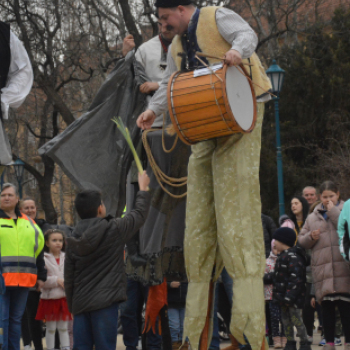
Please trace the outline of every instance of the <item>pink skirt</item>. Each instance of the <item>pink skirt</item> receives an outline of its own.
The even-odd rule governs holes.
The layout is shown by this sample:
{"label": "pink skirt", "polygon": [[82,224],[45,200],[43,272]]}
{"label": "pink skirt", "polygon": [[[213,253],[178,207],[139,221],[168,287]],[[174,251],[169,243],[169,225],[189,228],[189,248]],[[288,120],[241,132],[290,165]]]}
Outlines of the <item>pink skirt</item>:
{"label": "pink skirt", "polygon": [[69,311],[66,298],[59,299],[41,299],[39,303],[38,309],[37,311],[36,320],[57,321],[65,321],[72,320],[71,314]]}

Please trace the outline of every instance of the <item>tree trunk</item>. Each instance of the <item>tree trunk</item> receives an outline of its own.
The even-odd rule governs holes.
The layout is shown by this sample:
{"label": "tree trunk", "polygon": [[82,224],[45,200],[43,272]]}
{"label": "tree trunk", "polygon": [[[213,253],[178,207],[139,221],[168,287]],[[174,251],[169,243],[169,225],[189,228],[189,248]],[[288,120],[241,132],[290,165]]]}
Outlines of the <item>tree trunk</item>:
{"label": "tree trunk", "polygon": [[136,47],[137,48],[142,44],[143,40],[143,39],[138,30],[136,25],[135,20],[130,10],[130,8],[128,0],[120,0],[121,10],[122,8],[123,15],[127,29],[128,29],[129,33],[133,35],[135,41]]}
{"label": "tree trunk", "polygon": [[42,158],[44,163],[45,169],[44,176],[38,181],[40,192],[41,201],[42,207],[45,213],[46,220],[51,224],[57,224],[57,214],[52,201],[51,194],[51,186],[54,174],[55,163],[51,158],[44,156]]}

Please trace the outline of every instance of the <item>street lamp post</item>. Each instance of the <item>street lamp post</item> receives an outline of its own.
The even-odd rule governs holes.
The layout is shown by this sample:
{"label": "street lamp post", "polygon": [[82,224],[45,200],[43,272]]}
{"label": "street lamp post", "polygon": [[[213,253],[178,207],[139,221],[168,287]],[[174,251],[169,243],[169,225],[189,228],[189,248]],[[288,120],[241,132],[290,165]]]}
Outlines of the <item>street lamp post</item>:
{"label": "street lamp post", "polygon": [[17,158],[13,165],[18,183],[19,187],[19,192],[20,200],[22,197],[22,184],[24,168],[24,162],[19,158]]}
{"label": "street lamp post", "polygon": [[272,64],[266,72],[270,79],[272,84],[272,92],[277,96],[273,98],[275,109],[276,133],[277,162],[278,187],[279,203],[279,212],[280,216],[285,213],[284,196],[283,171],[282,155],[281,146],[280,132],[279,111],[279,95],[282,88],[283,83],[284,79],[285,71],[278,66],[275,59]]}

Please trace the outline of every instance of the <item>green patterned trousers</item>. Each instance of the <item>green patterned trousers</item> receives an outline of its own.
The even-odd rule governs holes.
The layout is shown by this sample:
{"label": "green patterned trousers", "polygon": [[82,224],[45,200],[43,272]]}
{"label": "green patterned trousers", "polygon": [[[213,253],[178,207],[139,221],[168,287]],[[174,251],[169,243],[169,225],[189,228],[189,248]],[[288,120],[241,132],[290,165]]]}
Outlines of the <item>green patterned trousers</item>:
{"label": "green patterned trousers", "polygon": [[201,142],[193,146],[188,169],[188,188],[184,250],[187,274],[189,282],[183,339],[188,337],[193,350],[198,349],[201,334],[205,324],[208,306],[208,294],[213,268],[216,264],[216,276],[220,273],[224,265],[234,281],[232,315],[230,330],[240,343],[245,343],[243,333],[246,336],[253,350],[260,350],[265,332],[265,315],[264,306],[263,277],[265,265],[264,245],[261,218],[261,209],[259,175],[261,139],[261,132],[264,110],[264,103],[257,103],[257,123],[252,133],[219,138]]}
{"label": "green patterned trousers", "polygon": [[283,305],[281,307],[281,315],[282,321],[284,328],[285,335],[288,341],[295,341],[294,334],[294,327],[296,327],[301,342],[308,342],[306,328],[303,322],[301,309],[289,306]]}

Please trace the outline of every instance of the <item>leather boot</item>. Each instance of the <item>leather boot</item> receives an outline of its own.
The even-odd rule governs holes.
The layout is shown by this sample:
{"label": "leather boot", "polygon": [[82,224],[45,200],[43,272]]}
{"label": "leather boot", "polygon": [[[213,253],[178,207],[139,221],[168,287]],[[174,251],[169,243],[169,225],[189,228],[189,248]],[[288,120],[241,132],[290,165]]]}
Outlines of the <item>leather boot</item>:
{"label": "leather boot", "polygon": [[172,345],[172,350],[179,350],[182,344],[182,342],[178,342],[180,341],[176,342],[173,342]]}
{"label": "leather boot", "polygon": [[189,348],[189,344],[190,343],[186,342],[181,346],[180,350],[188,350]]}
{"label": "leather boot", "polygon": [[237,340],[230,334],[229,335],[231,341],[231,345],[227,347],[222,349],[223,350],[239,350],[239,344]]}

